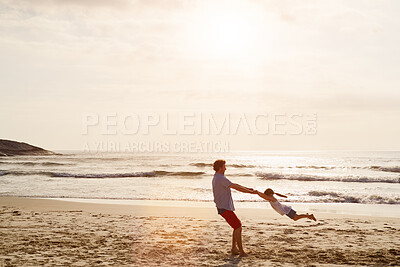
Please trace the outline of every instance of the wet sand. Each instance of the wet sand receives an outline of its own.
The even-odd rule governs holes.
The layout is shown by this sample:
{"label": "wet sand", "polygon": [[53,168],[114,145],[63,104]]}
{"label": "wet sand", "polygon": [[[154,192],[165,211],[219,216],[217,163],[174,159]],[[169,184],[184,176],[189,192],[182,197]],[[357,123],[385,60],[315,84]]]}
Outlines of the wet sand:
{"label": "wet sand", "polygon": [[[36,266],[40,265],[63,266],[179,266],[340,266],[347,265],[400,266],[400,219],[393,218],[339,215],[326,213],[314,214],[319,221],[302,220],[295,222],[285,216],[281,216],[270,209],[237,209],[237,213],[243,224],[243,235],[244,247],[249,253],[249,257],[242,258],[229,255],[232,230],[213,208],[167,207],[81,203],[43,199],[0,197],[0,266]],[[298,209],[299,213],[306,212]]]}

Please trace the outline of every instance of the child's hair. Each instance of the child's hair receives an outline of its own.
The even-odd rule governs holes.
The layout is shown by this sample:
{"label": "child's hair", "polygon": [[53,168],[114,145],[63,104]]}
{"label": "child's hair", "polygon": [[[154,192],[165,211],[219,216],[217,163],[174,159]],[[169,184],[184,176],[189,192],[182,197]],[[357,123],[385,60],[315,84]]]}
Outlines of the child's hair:
{"label": "child's hair", "polygon": [[267,195],[274,195],[274,191],[270,188],[269,188],[265,190],[264,194]]}
{"label": "child's hair", "polygon": [[281,197],[287,198],[287,196],[285,195],[281,195],[283,194],[276,193],[270,188],[269,188],[265,190],[264,193],[266,195],[273,195],[275,194]]}

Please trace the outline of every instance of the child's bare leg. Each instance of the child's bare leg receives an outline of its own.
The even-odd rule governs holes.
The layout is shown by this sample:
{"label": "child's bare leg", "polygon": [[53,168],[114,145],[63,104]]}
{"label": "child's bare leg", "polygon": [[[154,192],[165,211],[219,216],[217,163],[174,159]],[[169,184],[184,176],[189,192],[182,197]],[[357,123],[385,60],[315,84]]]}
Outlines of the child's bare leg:
{"label": "child's bare leg", "polygon": [[308,214],[309,213],[305,214],[296,214],[293,219],[295,221],[300,220],[298,219],[308,218],[308,219],[316,221],[316,219],[313,214]]}
{"label": "child's bare leg", "polygon": [[308,218],[308,216],[304,214],[296,214],[293,219],[295,221],[305,218]]}

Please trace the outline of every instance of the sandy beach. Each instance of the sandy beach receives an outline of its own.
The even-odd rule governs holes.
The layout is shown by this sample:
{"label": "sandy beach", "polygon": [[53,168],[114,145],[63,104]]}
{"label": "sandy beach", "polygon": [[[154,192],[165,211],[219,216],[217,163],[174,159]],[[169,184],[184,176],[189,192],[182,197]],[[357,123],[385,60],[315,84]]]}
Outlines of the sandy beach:
{"label": "sandy beach", "polygon": [[243,258],[229,255],[231,240],[231,229],[213,208],[167,207],[83,203],[44,199],[1,197],[0,266],[36,266],[40,265],[65,266],[104,266],[108,265],[121,266],[292,266],[338,266],[349,265],[400,266],[400,219],[392,218],[340,215],[326,213],[316,214],[317,222],[303,220],[295,222],[286,217],[282,217],[270,209],[237,209],[237,213],[243,224],[243,234],[244,246],[251,256]]}

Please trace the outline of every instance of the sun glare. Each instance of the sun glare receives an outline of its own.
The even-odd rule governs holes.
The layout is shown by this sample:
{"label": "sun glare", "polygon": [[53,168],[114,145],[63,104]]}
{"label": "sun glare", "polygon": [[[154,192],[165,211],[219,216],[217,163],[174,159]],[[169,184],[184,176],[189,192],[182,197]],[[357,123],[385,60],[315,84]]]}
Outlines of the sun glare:
{"label": "sun glare", "polygon": [[261,11],[254,6],[247,4],[245,5],[231,5],[216,7],[215,6],[204,8],[197,12],[188,25],[187,34],[189,50],[197,56],[208,59],[256,60],[264,53],[267,44],[266,40],[268,36],[267,24]]}

